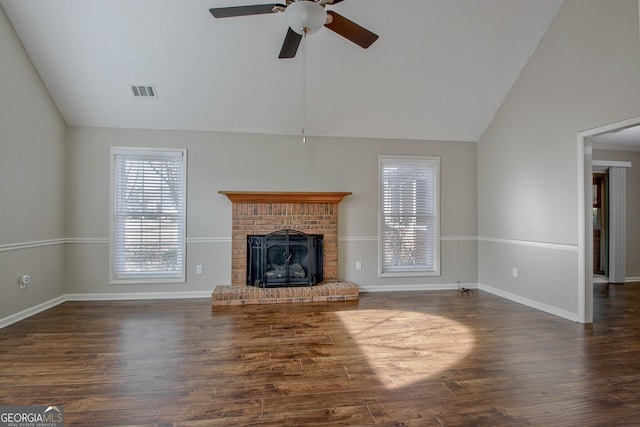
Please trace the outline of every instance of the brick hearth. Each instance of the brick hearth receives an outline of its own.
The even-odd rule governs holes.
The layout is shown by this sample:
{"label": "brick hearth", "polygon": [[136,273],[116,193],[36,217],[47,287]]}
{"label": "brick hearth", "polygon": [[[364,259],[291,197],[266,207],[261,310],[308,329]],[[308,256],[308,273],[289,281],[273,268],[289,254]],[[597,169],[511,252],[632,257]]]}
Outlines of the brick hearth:
{"label": "brick hearth", "polygon": [[[217,286],[212,297],[213,305],[256,304],[260,303],[326,301],[337,300],[358,299],[357,285],[347,282],[338,282],[338,203],[351,192],[241,192],[219,191],[232,201],[232,277],[231,286]],[[246,286],[247,274],[247,235],[264,235],[283,229],[292,229],[308,234],[323,234],[323,284],[312,287],[299,287],[264,289]]]}
{"label": "brick hearth", "polygon": [[251,286],[216,286],[212,295],[212,307],[221,306],[255,304],[293,303],[310,302],[358,301],[359,297],[359,290],[358,286],[350,282],[337,282],[324,284],[311,287],[292,287],[270,288],[259,288]]}

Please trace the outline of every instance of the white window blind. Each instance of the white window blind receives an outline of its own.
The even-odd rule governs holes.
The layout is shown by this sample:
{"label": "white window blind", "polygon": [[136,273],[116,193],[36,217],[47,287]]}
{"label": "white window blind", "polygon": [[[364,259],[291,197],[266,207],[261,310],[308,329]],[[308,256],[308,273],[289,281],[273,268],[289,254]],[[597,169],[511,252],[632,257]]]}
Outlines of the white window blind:
{"label": "white window blind", "polygon": [[380,241],[380,275],[439,275],[439,157],[380,156]]}
{"label": "white window blind", "polygon": [[128,148],[112,148],[112,181],[111,278],[113,282],[158,281],[184,281],[185,247],[185,224],[186,152],[182,150],[144,150]]}

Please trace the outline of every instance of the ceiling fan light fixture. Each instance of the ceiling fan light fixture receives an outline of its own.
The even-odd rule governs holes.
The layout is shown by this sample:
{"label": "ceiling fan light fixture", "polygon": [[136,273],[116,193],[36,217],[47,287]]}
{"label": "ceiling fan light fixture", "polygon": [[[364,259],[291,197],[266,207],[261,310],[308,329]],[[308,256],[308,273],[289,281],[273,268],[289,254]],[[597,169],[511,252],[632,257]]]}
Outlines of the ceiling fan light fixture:
{"label": "ceiling fan light fixture", "polygon": [[304,0],[298,0],[288,5],[285,10],[285,17],[291,29],[298,34],[303,35],[307,35],[312,34],[318,31],[324,26],[327,21],[327,14],[324,8],[319,4],[312,1]]}

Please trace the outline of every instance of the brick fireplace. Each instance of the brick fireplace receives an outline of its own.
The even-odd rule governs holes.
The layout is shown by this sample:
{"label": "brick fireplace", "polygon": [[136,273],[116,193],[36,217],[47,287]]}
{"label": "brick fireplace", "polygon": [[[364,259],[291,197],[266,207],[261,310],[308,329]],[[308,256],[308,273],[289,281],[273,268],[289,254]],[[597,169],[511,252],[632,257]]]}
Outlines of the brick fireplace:
{"label": "brick fireplace", "polygon": [[[273,192],[219,191],[227,196],[232,203],[232,265],[231,286],[218,287],[214,290],[213,301],[214,305],[231,305],[252,303],[318,301],[339,300],[346,295],[357,298],[358,293],[356,285],[338,281],[338,203],[351,192]],[[247,286],[247,235],[264,235],[283,229],[297,230],[307,234],[324,236],[323,251],[323,265],[324,277],[323,284],[312,287],[263,289]],[[221,295],[216,296],[217,289]]]}

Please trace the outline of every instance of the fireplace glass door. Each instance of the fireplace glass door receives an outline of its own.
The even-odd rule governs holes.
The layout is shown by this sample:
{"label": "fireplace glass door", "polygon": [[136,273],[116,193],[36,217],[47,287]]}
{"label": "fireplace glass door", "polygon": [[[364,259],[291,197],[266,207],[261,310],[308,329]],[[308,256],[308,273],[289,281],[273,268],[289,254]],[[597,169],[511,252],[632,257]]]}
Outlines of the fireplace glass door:
{"label": "fireplace glass door", "polygon": [[322,235],[310,235],[294,230],[281,230],[270,234],[262,236],[251,235],[247,237],[247,284],[252,286],[267,287],[300,286],[312,286],[322,281]]}

